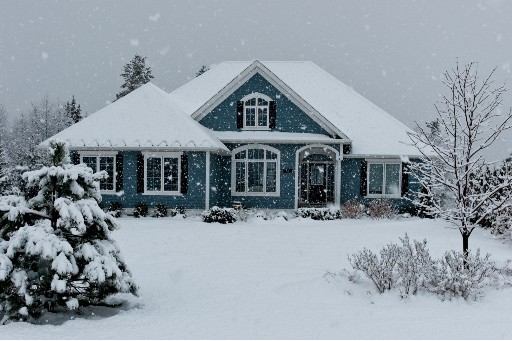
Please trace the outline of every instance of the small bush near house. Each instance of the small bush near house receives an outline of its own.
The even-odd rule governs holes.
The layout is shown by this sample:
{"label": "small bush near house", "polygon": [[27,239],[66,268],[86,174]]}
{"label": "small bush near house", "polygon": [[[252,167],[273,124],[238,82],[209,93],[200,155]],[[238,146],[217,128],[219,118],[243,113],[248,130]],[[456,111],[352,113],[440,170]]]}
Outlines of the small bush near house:
{"label": "small bush near house", "polygon": [[105,212],[110,214],[116,218],[117,218],[121,217],[123,208],[121,203],[119,202],[111,202],[106,206],[104,210]]}
{"label": "small bush near house", "polygon": [[165,204],[157,204],[155,208],[154,215],[154,217],[158,218],[162,217],[166,217],[168,216],[168,212],[167,208]]}
{"label": "small bush near house", "polygon": [[236,222],[236,211],[232,208],[220,208],[217,206],[213,206],[209,210],[202,212],[202,218],[204,222],[208,223],[212,223],[217,222],[223,224]]}
{"label": "small bush near house", "polygon": [[133,211],[133,216],[137,218],[144,217],[146,217],[148,214],[149,209],[147,204],[143,202],[137,203]]}
{"label": "small bush near house", "polygon": [[376,199],[371,201],[368,208],[368,215],[373,219],[391,219],[395,217],[396,213],[395,209],[394,209],[389,201],[384,199]]}
{"label": "small bush near house", "polygon": [[490,259],[490,254],[480,258],[479,250],[474,254],[469,253],[467,268],[464,267],[464,254],[454,251],[446,252],[443,257],[437,260],[432,259],[426,246],[426,240],[421,242],[414,240],[412,245],[406,233],[405,238],[400,238],[401,245],[391,243],[380,250],[380,257],[366,248],[348,257],[353,270],[359,270],[373,282],[379,293],[382,293],[393,288],[397,288],[403,297],[414,295],[420,290],[437,294],[442,300],[460,296],[465,299],[476,298],[483,295],[481,289],[486,285],[492,284],[491,277],[496,271],[495,263]]}
{"label": "small bush near house", "polygon": [[299,208],[296,212],[296,217],[306,218],[310,218],[314,220],[330,220],[341,219],[342,217],[339,209],[333,208]]}
{"label": "small bush near house", "polygon": [[350,200],[344,204],[340,207],[340,213],[343,218],[354,219],[360,219],[364,214],[364,206],[362,205],[358,202],[354,200]]}

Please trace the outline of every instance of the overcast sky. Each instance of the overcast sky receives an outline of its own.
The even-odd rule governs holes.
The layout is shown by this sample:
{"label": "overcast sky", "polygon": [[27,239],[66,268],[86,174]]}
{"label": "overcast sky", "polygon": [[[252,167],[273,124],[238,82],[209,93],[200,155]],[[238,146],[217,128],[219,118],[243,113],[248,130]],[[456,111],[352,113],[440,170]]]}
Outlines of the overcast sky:
{"label": "overcast sky", "polygon": [[[193,78],[202,64],[210,65],[227,60],[311,60],[412,128],[416,122],[434,118],[434,104],[443,88],[441,78],[443,71],[454,66],[457,58],[462,62],[477,61],[483,73],[497,66],[496,79],[511,88],[512,56],[512,1],[499,0],[479,1],[432,1],[259,1],[91,1],[16,1],[3,1],[0,10],[0,101],[13,117],[47,94],[52,99],[66,101],[74,94],[84,110],[92,113],[105,106],[120,91],[122,67],[136,54],[145,55],[155,77],[153,82],[169,92]],[[503,158],[511,152],[512,131],[492,152],[492,158]],[[504,104],[512,106],[512,91]]]}

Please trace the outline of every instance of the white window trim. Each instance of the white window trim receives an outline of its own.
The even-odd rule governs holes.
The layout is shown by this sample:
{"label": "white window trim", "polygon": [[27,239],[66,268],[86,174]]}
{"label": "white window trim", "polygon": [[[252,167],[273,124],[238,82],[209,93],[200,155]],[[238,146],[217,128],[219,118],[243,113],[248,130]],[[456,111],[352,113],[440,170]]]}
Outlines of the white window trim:
{"label": "white window trim", "polygon": [[[367,160],[367,193],[366,197],[371,198],[401,198],[402,182],[402,164],[399,160],[393,159],[388,160],[384,159],[378,160]],[[386,165],[391,164],[395,164],[399,165],[398,194],[370,194],[369,188],[370,184],[370,164],[383,164],[383,191],[385,191],[386,185]]]}
{"label": "white window trim", "polygon": [[[247,196],[270,197],[280,197],[280,158],[281,154],[279,150],[275,148],[266,145],[258,144],[251,144],[238,147],[232,151],[231,164],[231,196]],[[235,155],[239,152],[244,150],[248,150],[251,149],[261,149],[265,150],[265,159],[261,160],[262,159],[254,160],[255,161],[264,161],[264,192],[247,192],[248,167],[247,166],[248,158],[242,159],[235,159]],[[276,192],[266,192],[267,162],[275,162],[266,159],[266,151],[274,152],[277,156],[276,163]],[[236,192],[236,162],[242,162],[243,159],[246,165],[245,168],[245,192]]]}
{"label": "white window trim", "polygon": [[[270,124],[270,102],[273,101],[269,96],[257,92],[244,96],[241,100],[243,103],[243,126],[240,130],[263,130],[267,131],[271,130],[269,126]],[[269,103],[266,107],[267,107],[267,121],[265,126],[258,126],[258,110],[257,98],[261,98],[265,100]],[[246,126],[246,107],[245,103],[247,100],[256,98],[256,106],[250,106],[251,108],[255,107],[255,126]]]}
{"label": "white window trim", "polygon": [[[182,196],[181,189],[181,176],[182,178],[181,169],[181,156],[184,154],[181,152],[143,152],[144,160],[144,191],[141,195],[163,195]],[[164,191],[164,181],[163,177],[164,173],[164,165],[163,158],[178,158],[178,191]],[[147,191],[147,158],[162,158],[161,167],[161,191]]]}
{"label": "white window trim", "polygon": [[113,168],[113,190],[101,190],[100,188],[100,193],[105,194],[116,194],[116,176],[117,172],[116,163],[116,155],[119,153],[116,151],[106,151],[102,152],[94,151],[82,151],[79,153],[80,157],[80,163],[84,163],[83,160],[84,157],[96,157],[96,168],[93,173],[99,172],[99,157],[114,157]]}

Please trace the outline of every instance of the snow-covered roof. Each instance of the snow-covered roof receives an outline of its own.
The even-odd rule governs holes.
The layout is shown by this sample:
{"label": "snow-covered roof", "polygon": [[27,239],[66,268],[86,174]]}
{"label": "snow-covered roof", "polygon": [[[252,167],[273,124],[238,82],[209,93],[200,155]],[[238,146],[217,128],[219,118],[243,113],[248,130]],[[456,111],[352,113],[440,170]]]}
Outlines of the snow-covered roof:
{"label": "snow-covered roof", "polygon": [[411,129],[312,62],[308,61],[291,62],[256,61],[252,62],[222,62],[203,74],[170,93],[171,99],[183,108],[186,113],[193,116],[210,101],[216,96],[224,97],[246,81],[246,77],[253,75],[249,71],[253,68],[264,74],[270,72],[278,81],[275,85],[279,87],[279,80],[286,87],[292,90],[289,96],[305,102],[314,109],[312,115],[319,115],[317,119],[326,120],[333,126],[335,130],[352,140],[352,153],[358,155],[405,155],[414,156],[419,155],[418,150],[410,144],[410,139],[407,134]]}
{"label": "snow-covered roof", "polygon": [[[52,137],[60,139],[69,143],[71,148],[78,149],[92,148],[96,149],[111,148],[123,149],[134,148],[175,148],[196,150],[229,151],[207,128],[202,126],[188,115],[177,105],[170,100],[167,93],[152,83],[147,83],[134,91]],[[41,146],[47,146],[49,139],[41,143]]]}
{"label": "snow-covered roof", "polygon": [[225,143],[246,142],[261,142],[284,143],[340,143],[341,139],[335,139],[323,134],[305,133],[280,132],[278,131],[244,131],[240,132],[236,131],[212,131],[219,139],[221,141]]}

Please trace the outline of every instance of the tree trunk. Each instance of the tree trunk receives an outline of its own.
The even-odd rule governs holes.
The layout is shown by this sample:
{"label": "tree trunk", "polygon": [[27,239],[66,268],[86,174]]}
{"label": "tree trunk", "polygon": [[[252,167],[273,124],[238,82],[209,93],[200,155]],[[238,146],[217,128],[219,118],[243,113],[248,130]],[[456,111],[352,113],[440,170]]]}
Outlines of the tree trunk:
{"label": "tree trunk", "polygon": [[466,228],[463,232],[462,234],[463,242],[463,251],[464,263],[464,267],[466,270],[469,269],[468,257],[469,253],[469,234]]}

